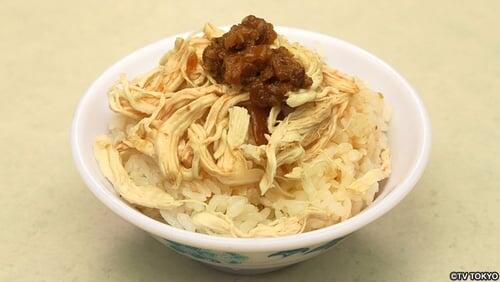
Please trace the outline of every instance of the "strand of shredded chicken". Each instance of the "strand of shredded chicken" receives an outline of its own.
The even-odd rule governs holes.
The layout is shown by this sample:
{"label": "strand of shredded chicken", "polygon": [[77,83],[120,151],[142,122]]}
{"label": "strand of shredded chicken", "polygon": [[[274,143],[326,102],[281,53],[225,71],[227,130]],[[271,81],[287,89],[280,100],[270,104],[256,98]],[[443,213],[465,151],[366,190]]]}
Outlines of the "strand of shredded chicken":
{"label": "strand of shredded chicken", "polygon": [[109,135],[98,137],[95,146],[95,155],[103,173],[123,199],[149,216],[173,226],[187,230],[222,236],[247,237],[268,237],[299,233],[332,225],[354,216],[370,204],[379,190],[379,182],[390,174],[390,153],[386,135],[390,113],[381,94],[372,92],[358,80],[327,67],[317,54],[296,43],[292,44],[280,35],[272,47],[285,46],[302,64],[314,83],[310,89],[287,93],[286,104],[294,109],[285,119],[279,120],[280,106],[272,108],[268,120],[268,144],[257,146],[249,130],[250,116],[247,110],[239,104],[248,100],[250,95],[217,83],[204,70],[200,63],[203,50],[209,43],[210,39],[221,35],[222,31],[207,23],[201,35],[177,40],[173,49],[164,56],[157,67],[146,74],[129,81],[123,74],[108,93],[110,108],[118,115],[109,125]]}

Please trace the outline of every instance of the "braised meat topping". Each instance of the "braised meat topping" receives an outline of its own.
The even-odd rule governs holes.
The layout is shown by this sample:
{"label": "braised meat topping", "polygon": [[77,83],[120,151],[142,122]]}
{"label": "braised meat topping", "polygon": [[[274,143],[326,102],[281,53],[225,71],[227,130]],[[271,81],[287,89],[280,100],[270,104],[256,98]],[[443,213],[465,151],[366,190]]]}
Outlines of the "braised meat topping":
{"label": "braised meat topping", "polygon": [[[219,83],[224,83],[240,87],[250,93],[250,103],[251,107],[247,107],[252,116],[252,125],[256,142],[261,143],[263,135],[266,131],[265,119],[270,107],[282,104],[286,98],[285,94],[290,91],[309,88],[313,82],[305,72],[304,68],[285,47],[271,48],[271,44],[276,40],[278,34],[273,30],[273,25],[260,18],[251,15],[244,18],[240,24],[232,26],[230,31],[217,38],[213,38],[209,46],[205,48],[202,58],[204,69]],[[257,112],[257,108],[262,108],[258,112],[259,117],[255,116]],[[263,110],[266,114],[262,114]]]}

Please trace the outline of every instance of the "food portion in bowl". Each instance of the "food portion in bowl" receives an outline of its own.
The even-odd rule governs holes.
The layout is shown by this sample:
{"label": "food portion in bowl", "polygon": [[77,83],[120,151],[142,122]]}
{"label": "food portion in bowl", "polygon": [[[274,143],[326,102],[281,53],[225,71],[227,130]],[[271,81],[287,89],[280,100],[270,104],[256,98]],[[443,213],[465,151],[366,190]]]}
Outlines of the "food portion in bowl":
{"label": "food portion in bowl", "polygon": [[390,175],[390,152],[387,135],[390,112],[382,94],[372,91],[359,80],[328,67],[316,53],[277,34],[271,24],[260,18],[249,16],[226,33],[211,24],[206,24],[202,33],[177,39],[175,46],[160,59],[159,65],[147,73],[131,80],[122,75],[108,93],[110,109],[117,114],[109,125],[109,134],[98,137],[93,148],[102,172],[123,199],[146,215],[177,228],[214,235],[240,237],[267,237],[301,233],[338,223],[355,215],[372,203],[379,188],[379,182]]}

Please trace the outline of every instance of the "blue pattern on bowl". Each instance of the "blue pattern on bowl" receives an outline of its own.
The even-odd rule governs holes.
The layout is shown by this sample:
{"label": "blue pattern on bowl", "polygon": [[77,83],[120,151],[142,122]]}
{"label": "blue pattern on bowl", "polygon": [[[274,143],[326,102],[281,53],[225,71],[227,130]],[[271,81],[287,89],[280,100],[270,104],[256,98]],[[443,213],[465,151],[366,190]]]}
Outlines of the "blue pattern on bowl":
{"label": "blue pattern on bowl", "polygon": [[328,249],[332,247],[346,237],[341,237],[319,246],[315,248],[302,248],[283,251],[276,252],[269,255],[267,256],[270,257],[276,257],[281,256],[281,258],[285,258],[296,254],[307,254]]}
{"label": "blue pattern on bowl", "polygon": [[[205,262],[211,263],[222,264],[220,265],[229,264],[235,265],[244,264],[251,258],[242,254],[231,252],[219,252],[201,248],[186,245],[173,241],[162,239],[168,247],[177,252]],[[342,237],[313,248],[307,247],[275,252],[266,256],[269,258],[280,258],[282,259],[299,254],[305,255],[326,250],[332,247],[346,237]]]}
{"label": "blue pattern on bowl", "polygon": [[300,253],[304,253],[308,251],[310,249],[308,248],[298,248],[300,249],[295,249],[283,251],[276,252],[272,254],[268,255],[268,257],[282,256],[280,257],[285,258],[287,258],[286,257]]}
{"label": "blue pattern on bowl", "polygon": [[236,253],[230,252],[215,252],[210,250],[189,246],[172,241],[168,240],[164,240],[167,242],[167,246],[178,252],[192,257],[201,260],[213,263],[225,264],[240,264],[248,260],[247,256]]}

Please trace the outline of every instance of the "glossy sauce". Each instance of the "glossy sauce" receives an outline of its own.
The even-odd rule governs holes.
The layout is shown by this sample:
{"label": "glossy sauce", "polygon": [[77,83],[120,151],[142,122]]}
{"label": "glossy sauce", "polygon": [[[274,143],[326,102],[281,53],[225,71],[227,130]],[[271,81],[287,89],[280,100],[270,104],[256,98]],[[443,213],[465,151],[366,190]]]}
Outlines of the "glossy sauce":
{"label": "glossy sauce", "polygon": [[195,53],[191,53],[188,58],[187,60],[186,67],[186,71],[187,75],[189,75],[194,72],[198,63],[198,59],[196,54]]}
{"label": "glossy sauce", "polygon": [[[266,120],[271,107],[284,104],[287,92],[311,87],[312,79],[305,72],[304,68],[285,47],[271,49],[271,45],[277,37],[272,24],[254,16],[247,16],[240,24],[232,26],[230,31],[217,38],[213,38],[209,46],[205,48],[202,58],[204,69],[218,82],[242,87],[244,91],[248,91],[250,95],[250,103],[246,106],[250,113],[252,125],[252,132],[257,145],[268,143],[264,136],[267,131]],[[281,112],[287,114],[292,109],[287,107],[285,111]]]}

